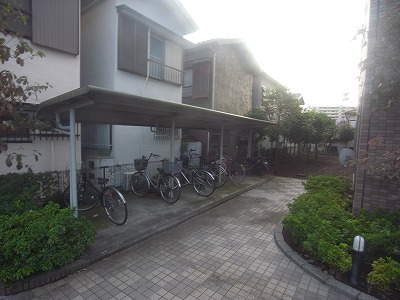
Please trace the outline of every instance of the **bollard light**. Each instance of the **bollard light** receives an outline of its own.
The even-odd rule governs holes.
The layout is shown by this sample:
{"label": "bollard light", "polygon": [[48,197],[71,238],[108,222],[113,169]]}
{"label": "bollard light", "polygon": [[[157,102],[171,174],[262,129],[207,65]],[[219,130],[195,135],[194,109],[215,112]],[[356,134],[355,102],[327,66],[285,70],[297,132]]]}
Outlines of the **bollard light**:
{"label": "bollard light", "polygon": [[365,240],[362,236],[358,235],[354,237],[353,244],[352,266],[351,276],[350,280],[351,284],[356,285],[358,285],[360,281],[359,277],[360,275],[360,266],[362,259],[363,254],[364,252],[365,244]]}

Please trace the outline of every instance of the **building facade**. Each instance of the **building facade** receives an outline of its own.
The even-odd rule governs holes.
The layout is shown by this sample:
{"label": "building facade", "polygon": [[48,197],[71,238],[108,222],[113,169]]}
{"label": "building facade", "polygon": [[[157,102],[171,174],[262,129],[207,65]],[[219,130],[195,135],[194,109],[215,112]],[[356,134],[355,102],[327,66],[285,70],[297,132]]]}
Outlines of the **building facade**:
{"label": "building facade", "polygon": [[[243,39],[216,39],[200,43],[191,48],[186,50],[184,63],[185,77],[183,89],[182,102],[187,104],[234,114],[245,115],[254,107],[258,107],[261,102],[262,87],[273,88],[279,84],[272,78],[262,71]],[[218,156],[220,143],[220,132],[192,131],[188,132],[189,139],[202,144],[202,153],[209,158],[212,159]],[[226,133],[224,141],[224,148],[228,154],[236,159],[240,159],[247,151],[249,144],[248,138],[251,134],[247,132],[237,131]]]}
{"label": "building facade", "polygon": [[[131,0],[105,0],[101,1],[87,1],[82,8],[82,25],[81,86],[92,85],[135,95],[172,102],[181,103],[182,99],[183,69],[183,58],[185,49],[193,45],[182,37],[196,30],[197,26],[188,14],[179,1]],[[134,159],[143,155],[148,156],[151,152],[156,153],[164,157],[169,157],[170,130],[162,128],[150,128],[126,126],[112,126],[108,124],[82,124],[82,156],[92,162],[97,166],[104,164],[108,165],[133,163]]]}
{"label": "building facade", "polygon": [[[26,1],[18,0],[22,14],[27,18],[27,25],[17,24],[11,30],[22,34],[25,39],[35,51],[42,51],[46,56],[42,58],[36,57],[32,59],[25,59],[23,68],[12,60],[1,65],[3,70],[8,70],[19,76],[25,75],[31,85],[48,83],[51,87],[39,94],[37,99],[27,100],[33,105],[32,109],[41,102],[80,87],[80,0],[60,1],[49,0],[37,1]],[[52,170],[66,170],[69,166],[69,157],[67,153],[69,148],[69,132],[55,131],[34,131],[27,129],[24,134],[10,134],[1,130],[0,138],[8,143],[9,151],[0,153],[0,159],[4,162],[6,153],[14,152],[24,155],[23,163],[27,165],[35,172],[42,172]],[[26,172],[25,168],[18,171],[15,167],[8,168],[4,164],[0,169],[0,174],[11,172]],[[80,157],[81,148],[78,144],[76,156]],[[38,155],[38,161],[35,160],[34,153]],[[80,134],[79,129],[77,133],[78,139]]]}
{"label": "building facade", "polygon": [[[369,0],[368,5],[369,19],[367,23],[367,42],[364,50],[366,63],[362,73],[361,92],[358,111],[356,144],[355,148],[358,161],[363,161],[365,164],[357,164],[355,170],[353,211],[357,213],[362,209],[371,210],[378,208],[383,208],[395,210],[400,208],[400,184],[396,178],[390,178],[398,172],[398,151],[400,144],[400,107],[397,94],[389,95],[378,88],[392,82],[399,82],[398,62],[392,59],[398,54],[398,47],[395,43],[399,41],[398,32],[396,36],[392,36],[397,32],[385,32],[385,22],[390,19],[390,14],[395,11],[391,5],[395,4],[399,10],[397,1],[381,0]],[[385,168],[382,172],[381,166]],[[388,106],[392,101],[392,105]]]}

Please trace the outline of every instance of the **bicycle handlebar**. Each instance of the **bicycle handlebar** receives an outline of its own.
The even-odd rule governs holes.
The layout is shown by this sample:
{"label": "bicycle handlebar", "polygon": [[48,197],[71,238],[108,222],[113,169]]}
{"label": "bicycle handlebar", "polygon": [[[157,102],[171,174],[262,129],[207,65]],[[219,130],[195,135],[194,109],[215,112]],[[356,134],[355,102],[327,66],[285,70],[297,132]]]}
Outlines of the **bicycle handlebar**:
{"label": "bicycle handlebar", "polygon": [[145,161],[149,161],[151,157],[153,157],[158,158],[159,156],[159,155],[152,153],[151,152],[148,158],[145,158],[147,157],[142,155],[142,159],[147,160]]}

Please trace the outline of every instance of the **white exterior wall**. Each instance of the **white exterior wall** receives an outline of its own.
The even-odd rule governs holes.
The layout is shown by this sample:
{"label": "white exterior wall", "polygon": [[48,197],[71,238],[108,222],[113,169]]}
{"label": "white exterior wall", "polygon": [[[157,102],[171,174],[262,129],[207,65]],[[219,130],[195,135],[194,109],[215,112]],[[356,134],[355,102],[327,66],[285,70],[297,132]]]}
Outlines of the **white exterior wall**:
{"label": "white exterior wall", "polygon": [[118,21],[118,16],[115,5],[115,1],[108,0],[106,1],[101,1],[86,11],[81,16],[81,56],[82,60],[81,67],[81,86],[89,85],[93,85],[111,89],[115,89],[114,84],[116,64]]}
{"label": "white exterior wall", "polygon": [[174,32],[182,36],[186,34],[181,24],[176,22],[176,20],[172,18],[170,14],[166,13],[166,9],[162,1],[158,0],[116,0],[116,5],[120,5],[124,4],[134,9],[134,10]]}
{"label": "white exterior wall", "polygon": [[[26,59],[23,68],[12,61],[2,65],[2,69],[13,71],[16,75],[26,75],[31,85],[35,83],[43,84],[47,82],[52,86],[46,91],[38,94],[38,100],[34,101],[33,100],[27,101],[36,104],[80,87],[80,57],[70,54],[33,44],[32,47],[35,51],[41,50],[45,54],[44,58],[35,57],[34,59]],[[69,139],[59,140],[48,138],[41,138],[37,137],[32,143],[9,143],[9,153],[15,152],[27,155],[23,160],[24,165],[28,164],[34,172],[41,172],[55,170],[65,170],[66,166],[69,166]],[[25,168],[19,171],[15,168],[15,164],[10,168],[6,167],[4,163],[6,156],[3,152],[0,156],[0,174],[5,174],[11,172],[17,172],[21,173],[26,172]],[[32,155],[33,149],[41,154],[37,163]],[[80,143],[77,143],[77,157],[80,164],[80,156],[81,150]]]}
{"label": "white exterior wall", "polygon": [[[34,173],[50,171],[61,171],[70,169],[70,151],[69,138],[64,138],[64,140],[46,140],[42,138],[42,140],[37,139],[30,143],[12,143],[8,144],[9,149],[8,153],[16,152],[21,153],[20,149],[23,149],[24,156],[22,161],[24,165],[28,165],[32,169]],[[24,168],[18,171],[15,167],[16,163],[14,159],[13,164],[9,169],[4,163],[6,156],[2,154],[0,157],[0,174],[13,173],[23,173],[28,170]],[[76,151],[77,163],[77,167],[80,168],[81,159],[80,161],[81,151],[80,144],[78,141]],[[33,155],[40,153],[38,161],[36,161]]]}
{"label": "white exterior wall", "polygon": [[[152,133],[150,129],[151,128],[130,126],[113,126],[113,142],[115,146],[115,150],[113,151],[115,159],[115,163],[120,164],[132,164],[134,159],[139,158],[143,155],[147,157],[152,153],[160,155],[159,159],[170,158],[171,150],[171,140],[155,140],[153,131]],[[179,157],[180,145],[180,138],[175,140],[176,145],[175,146],[174,157]]]}

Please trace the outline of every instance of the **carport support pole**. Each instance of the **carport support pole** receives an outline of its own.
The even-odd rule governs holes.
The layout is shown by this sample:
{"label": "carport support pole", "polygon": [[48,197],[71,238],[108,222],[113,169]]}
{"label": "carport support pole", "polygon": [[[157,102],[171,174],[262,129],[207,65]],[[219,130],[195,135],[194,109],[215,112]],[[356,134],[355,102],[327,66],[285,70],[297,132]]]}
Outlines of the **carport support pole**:
{"label": "carport support pole", "polygon": [[252,157],[252,152],[253,152],[252,148],[253,132],[253,128],[250,128],[250,131],[248,139],[247,155],[247,159],[248,158]]}
{"label": "carport support pole", "polygon": [[70,108],[69,112],[70,118],[69,116],[70,124],[70,206],[74,213],[74,217],[76,218],[78,217],[77,200],[77,185],[76,162],[76,139],[75,134],[76,130],[75,117],[75,108]]}
{"label": "carport support pole", "polygon": [[175,121],[176,120],[172,119],[171,128],[171,146],[170,161],[172,162],[174,161],[175,147]]}
{"label": "carport support pole", "polygon": [[220,142],[220,155],[219,153],[220,159],[220,164],[224,163],[223,162],[223,153],[224,137],[224,125],[221,125],[221,133],[220,137],[221,135]]}

